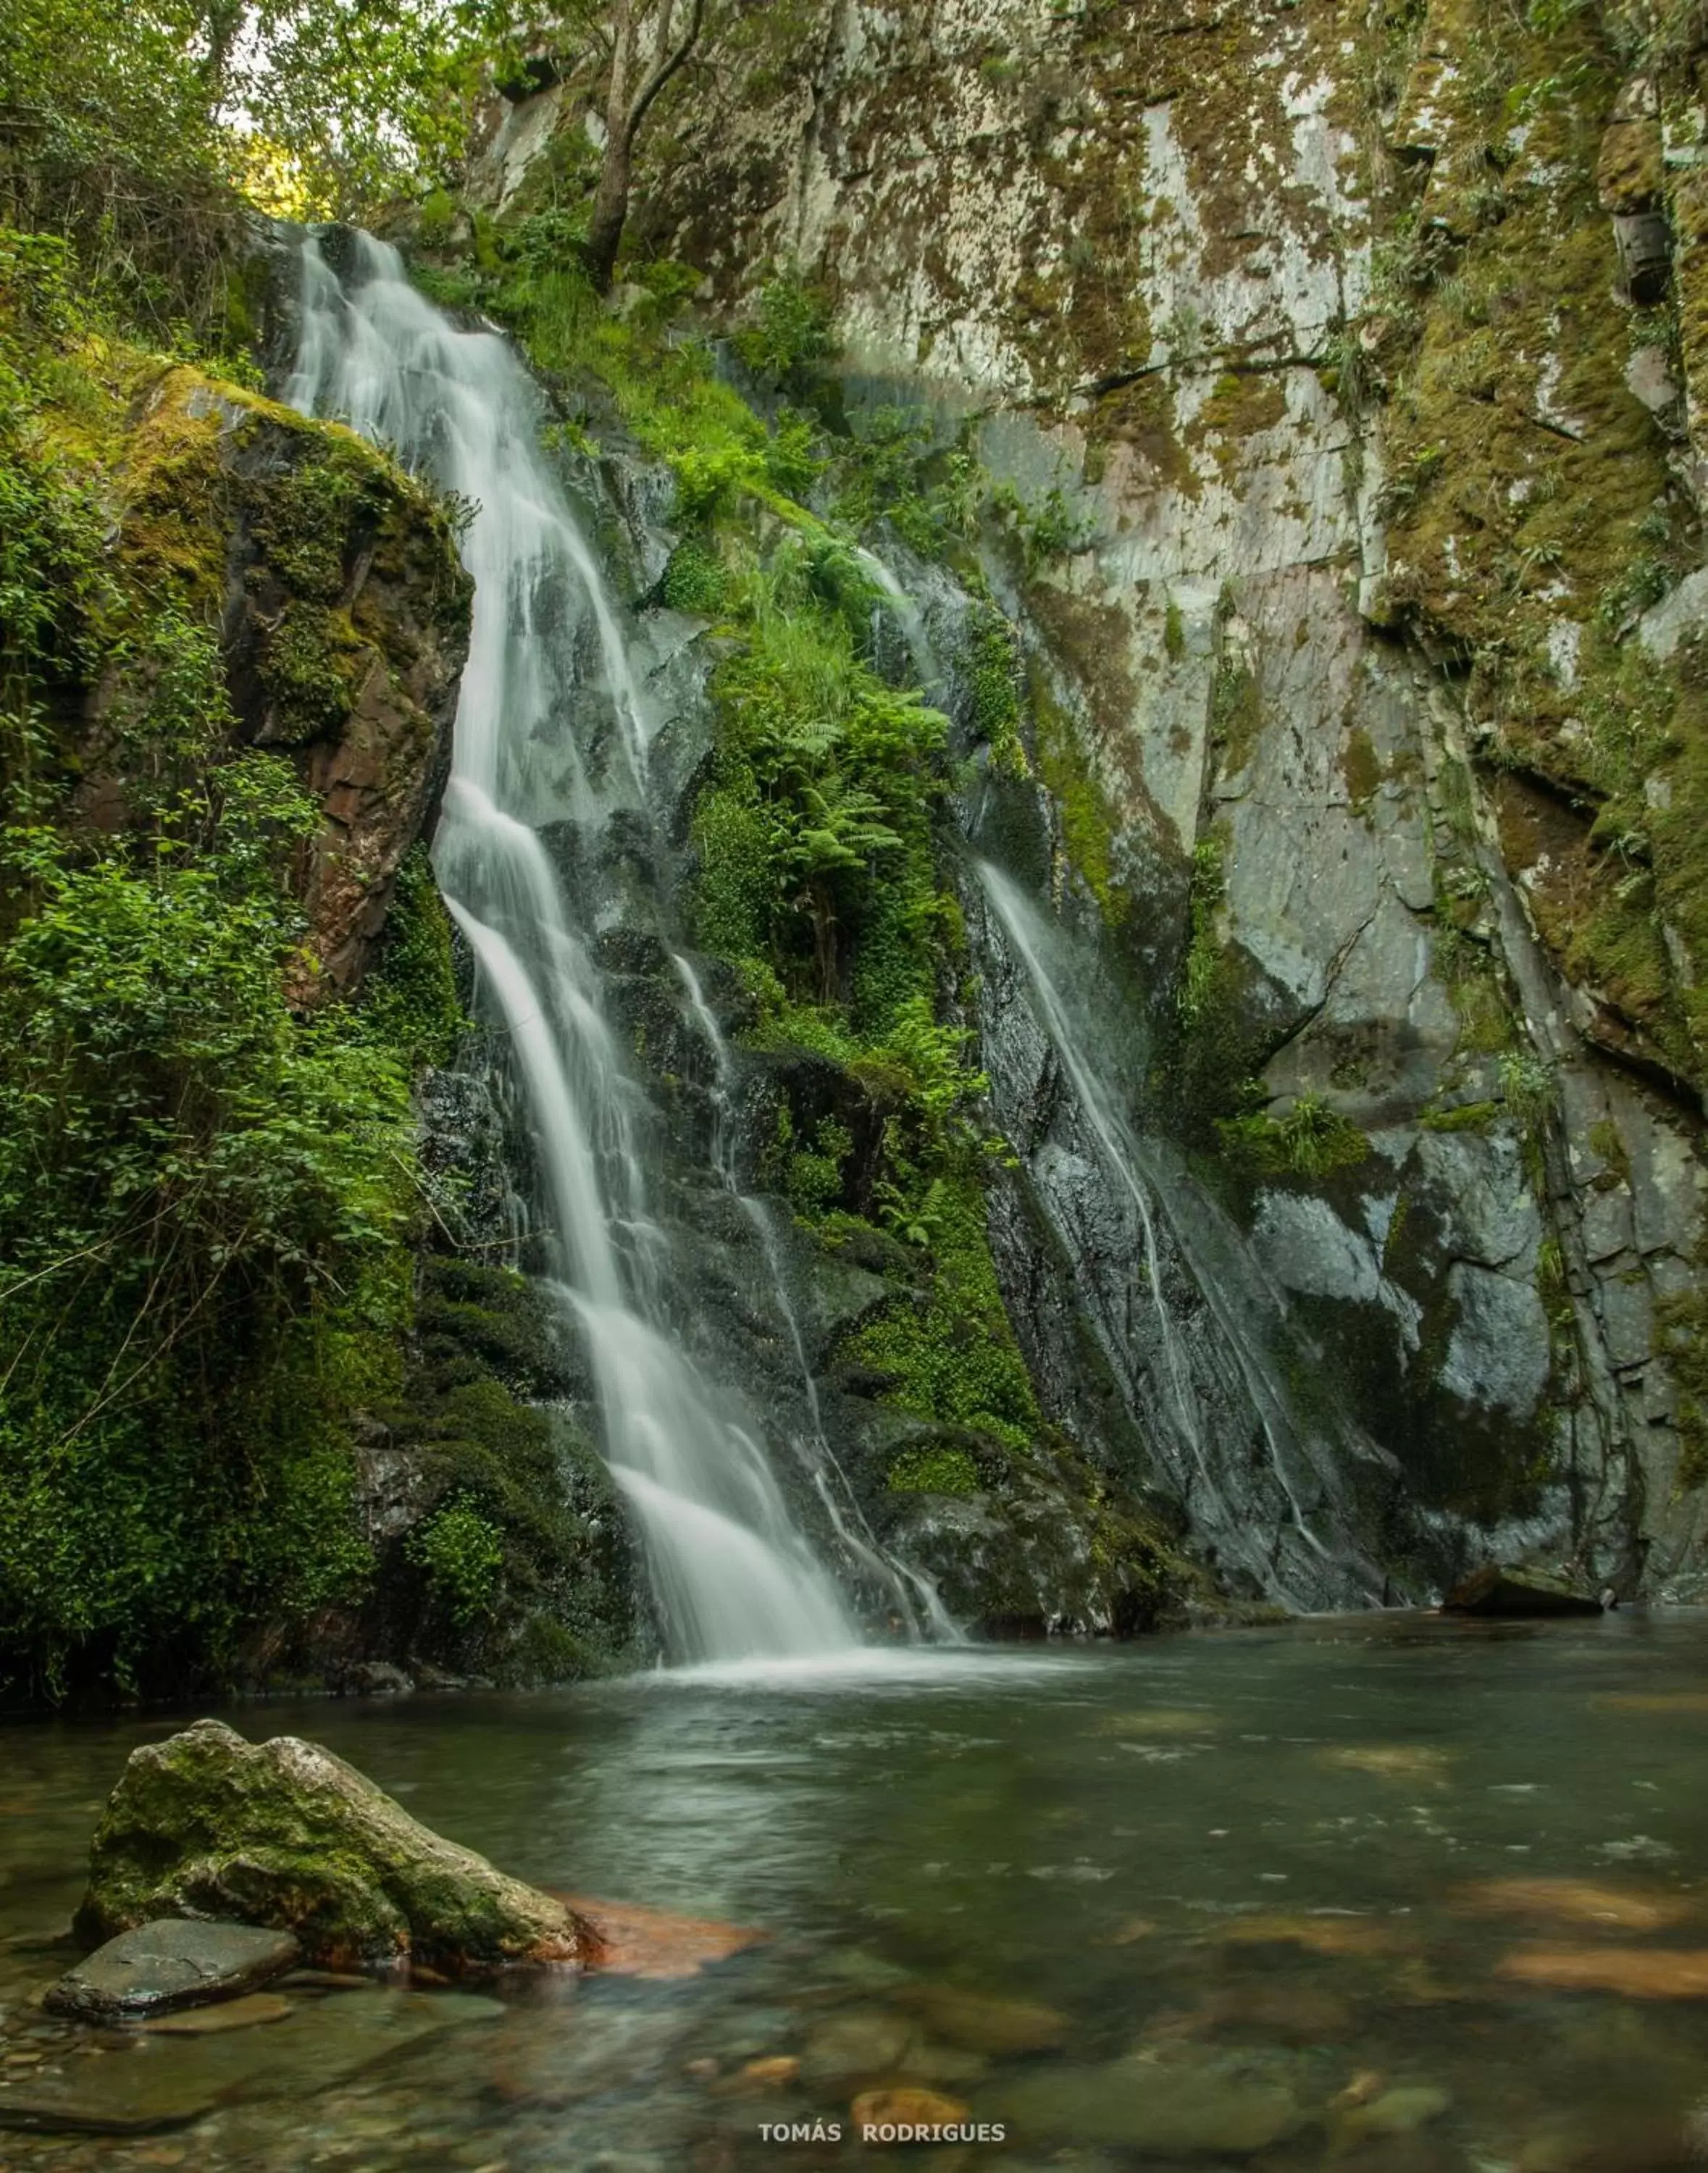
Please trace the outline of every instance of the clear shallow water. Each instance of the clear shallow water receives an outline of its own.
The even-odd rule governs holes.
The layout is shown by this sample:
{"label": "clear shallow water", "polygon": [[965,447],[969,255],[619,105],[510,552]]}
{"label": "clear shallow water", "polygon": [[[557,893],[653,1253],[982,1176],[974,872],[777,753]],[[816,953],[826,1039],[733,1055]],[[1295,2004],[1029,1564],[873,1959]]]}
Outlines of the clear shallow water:
{"label": "clear shallow water", "polygon": [[[900,1654],[831,1665],[709,1669],[547,1695],[246,1707],[232,1716],[246,1734],[310,1734],[353,1759],[429,1823],[543,1885],[757,1928],[766,1939],[679,1982],[604,1976],[475,2009],[451,1998],[305,1989],[290,2020],[222,2038],[78,2052],[25,1998],[56,1971],[88,1831],[128,1748],[172,1722],[17,1727],[0,1739],[1,2104],[54,2068],[103,2106],[198,2058],[213,2111],[146,2141],[0,2133],[0,2166],[606,2168],[606,2173],[865,2163],[1404,2173],[1646,2173],[1708,2163],[1708,1619],[1617,1615],[1598,1624],[1497,1627],[1364,1616],[1100,1649]],[[762,2141],[761,2122],[841,2120],[860,2089],[885,2082],[930,2089],[1009,2129],[1005,2144],[899,2152]],[[1554,1979],[1613,1974],[1628,1988],[1569,1988]],[[1635,1997],[1632,1978],[1654,1990],[1697,1983],[1695,1998]]]}

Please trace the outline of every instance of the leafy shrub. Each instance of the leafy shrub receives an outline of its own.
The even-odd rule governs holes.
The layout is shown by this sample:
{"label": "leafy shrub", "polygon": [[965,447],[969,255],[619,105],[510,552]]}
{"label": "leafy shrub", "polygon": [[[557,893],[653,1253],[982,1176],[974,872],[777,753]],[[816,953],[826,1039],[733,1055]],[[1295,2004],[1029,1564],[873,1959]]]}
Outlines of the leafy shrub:
{"label": "leafy shrub", "polygon": [[1218,1130],[1231,1159],[1253,1173],[1319,1178],[1335,1169],[1360,1162],[1371,1151],[1366,1135],[1319,1096],[1307,1092],[1296,1097],[1290,1110],[1280,1119],[1260,1113],[1219,1121]]}
{"label": "leafy shrub", "polygon": [[501,1587],[506,1550],[504,1534],[468,1500],[459,1497],[441,1507],[412,1534],[407,1546],[411,1559],[423,1570],[453,1621],[460,1627],[468,1627],[492,1612]]}
{"label": "leafy shrub", "polygon": [[790,266],[761,288],[754,321],[735,333],[731,344],[746,367],[762,380],[798,395],[811,387],[825,364],[833,359],[838,349],[827,297],[805,280],[798,268]]}

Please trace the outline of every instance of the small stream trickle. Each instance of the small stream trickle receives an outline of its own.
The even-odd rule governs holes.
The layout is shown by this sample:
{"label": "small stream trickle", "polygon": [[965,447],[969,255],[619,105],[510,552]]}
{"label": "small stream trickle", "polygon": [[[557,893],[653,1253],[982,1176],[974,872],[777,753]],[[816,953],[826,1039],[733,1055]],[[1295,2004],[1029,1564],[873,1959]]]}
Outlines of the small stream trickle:
{"label": "small stream trickle", "polygon": [[660,1265],[668,1242],[648,1211],[644,1100],[618,1053],[599,972],[536,824],[568,812],[585,852],[622,812],[646,806],[651,720],[597,561],[540,449],[541,399],[504,341],[493,332],[459,331],[409,284],[395,250],[358,234],[347,278],[337,276],[313,237],[304,244],[301,348],[286,398],[303,411],[342,419],[477,507],[462,547],[476,588],[472,636],[455,725],[452,773],[434,852],[445,899],[477,963],[482,998],[501,1020],[527,1097],[562,1303],[587,1350],[600,1405],[603,1453],[639,1525],[667,1648],[674,1659],[716,1661],[832,1653],[858,1642],[838,1585],[794,1522],[761,1440],[691,1358],[670,1324]]}
{"label": "small stream trickle", "polygon": [[[1096,1029],[1074,1000],[1071,971],[1063,969],[1061,935],[1010,876],[984,860],[974,866],[978,885],[1018,968],[1028,1007],[1070,1087],[1107,1178],[1129,1205],[1141,1242],[1140,1275],[1162,1356],[1160,1446],[1197,1532],[1226,1563],[1242,1566],[1270,1597],[1295,1608],[1380,1602],[1384,1579],[1339,1536],[1343,1461],[1370,1450],[1352,1442],[1315,1441],[1297,1422],[1259,1325],[1280,1309],[1276,1294],[1259,1287],[1257,1264],[1215,1204],[1186,1177],[1164,1141],[1143,1139],[1124,1115],[1118,1094],[1097,1056]],[[1217,1373],[1263,1445],[1266,1513],[1253,1515],[1251,1476],[1239,1470],[1204,1405],[1193,1358]],[[1201,1326],[1190,1338],[1168,1296],[1162,1237],[1183,1263],[1201,1308]],[[1053,1200],[1048,1185],[1040,1188],[1048,1211]]]}

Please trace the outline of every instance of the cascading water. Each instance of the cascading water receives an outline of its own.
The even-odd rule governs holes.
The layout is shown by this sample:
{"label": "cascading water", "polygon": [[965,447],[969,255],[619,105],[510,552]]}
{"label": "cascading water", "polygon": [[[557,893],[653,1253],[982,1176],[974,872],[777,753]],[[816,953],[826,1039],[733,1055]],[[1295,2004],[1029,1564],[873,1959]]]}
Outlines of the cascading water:
{"label": "cascading water", "polygon": [[626,1074],[607,1019],[601,979],[534,822],[567,813],[585,846],[622,812],[645,806],[650,720],[597,563],[540,449],[539,395],[500,336],[457,329],[410,285],[395,250],[358,234],[347,277],[336,274],[314,237],[304,242],[301,346],[285,397],[300,410],[344,420],[475,506],[462,550],[476,585],[472,636],[456,720],[451,777],[434,851],[441,887],[508,1037],[529,1107],[563,1305],[582,1333],[600,1405],[605,1458],[640,1528],[671,1657],[714,1661],[827,1653],[858,1642],[837,1588],[793,1522],[762,1448],[669,1332],[658,1264],[665,1238],[649,1217],[640,1136],[643,1097]]}
{"label": "cascading water", "polygon": [[678,953],[673,961],[690,1007],[714,1060],[714,1160],[727,1191],[755,1230],[771,1282],[773,1303],[790,1342],[808,1421],[808,1437],[797,1443],[833,1530],[845,1551],[881,1594],[893,1617],[911,1637],[951,1644],[964,1642],[929,1577],[881,1548],[832,1449],[823,1421],[818,1391],[793,1302],[779,1234],[768,1203],[743,1191],[738,1180],[733,1141],[731,1088],[734,1070],[730,1048],[690,961]]}
{"label": "cascading water", "polygon": [[[1271,1595],[1295,1606],[1371,1604],[1383,1596],[1384,1578],[1350,1545],[1324,1541],[1314,1526],[1322,1512],[1330,1529],[1344,1528],[1344,1464],[1377,1453],[1362,1441],[1316,1442],[1296,1425],[1257,1324],[1280,1314],[1281,1305],[1213,1202],[1192,1184],[1162,1142],[1143,1140],[1128,1123],[1106,1069],[1094,1056],[1089,1021],[1076,1017],[1064,975],[1052,964],[1060,938],[1030,898],[999,868],[978,862],[976,879],[1024,984],[1026,1001],[1082,1113],[1093,1151],[1130,1207],[1142,1247],[1145,1277],[1163,1359],[1162,1446],[1195,1526],[1226,1561],[1240,1564]],[[1230,1400],[1255,1421],[1265,1452],[1261,1487],[1273,1507],[1255,1518],[1251,1512],[1251,1477],[1231,1462],[1205,1412],[1195,1376],[1194,1355],[1167,1297],[1160,1237],[1165,1235],[1182,1259],[1209,1318],[1209,1335],[1199,1337],[1198,1365],[1213,1369]]]}

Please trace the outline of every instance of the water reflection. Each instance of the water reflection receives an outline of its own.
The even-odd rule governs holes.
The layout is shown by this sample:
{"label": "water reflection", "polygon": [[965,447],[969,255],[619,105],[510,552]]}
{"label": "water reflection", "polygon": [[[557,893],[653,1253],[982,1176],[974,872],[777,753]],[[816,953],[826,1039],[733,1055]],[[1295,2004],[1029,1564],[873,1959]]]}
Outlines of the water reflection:
{"label": "water reflection", "polygon": [[[692,1976],[605,1978],[535,1990],[418,2036],[416,2009],[341,2030],[340,2054],[284,2100],[266,2091],[280,2053],[229,2054],[218,2102],[192,2122],[146,2138],[4,2135],[0,2164],[37,2166],[392,2165],[712,2172],[779,2162],[760,2124],[840,2121],[856,2100],[956,2107],[1009,2127],[1004,2145],[956,2145],[954,2165],[1257,2168],[1257,2173],[1647,2173],[1700,2164],[1708,2075],[1707,1624],[1683,1615],[1529,1628],[1368,1616],[1100,1650],[885,1654],[859,1663],[663,1674],[562,1694],[247,1708],[245,1730],[315,1734],[397,1791],[414,1813],[542,1885],[756,1929],[764,1938]],[[54,1949],[94,1809],[130,1745],[172,1722],[13,1728],[0,1808],[6,2101],[74,2057],[24,1996],[61,1964]],[[790,2146],[792,2164],[885,2163],[846,2140]],[[121,2084],[143,2064],[117,2045],[101,2058]]]}

